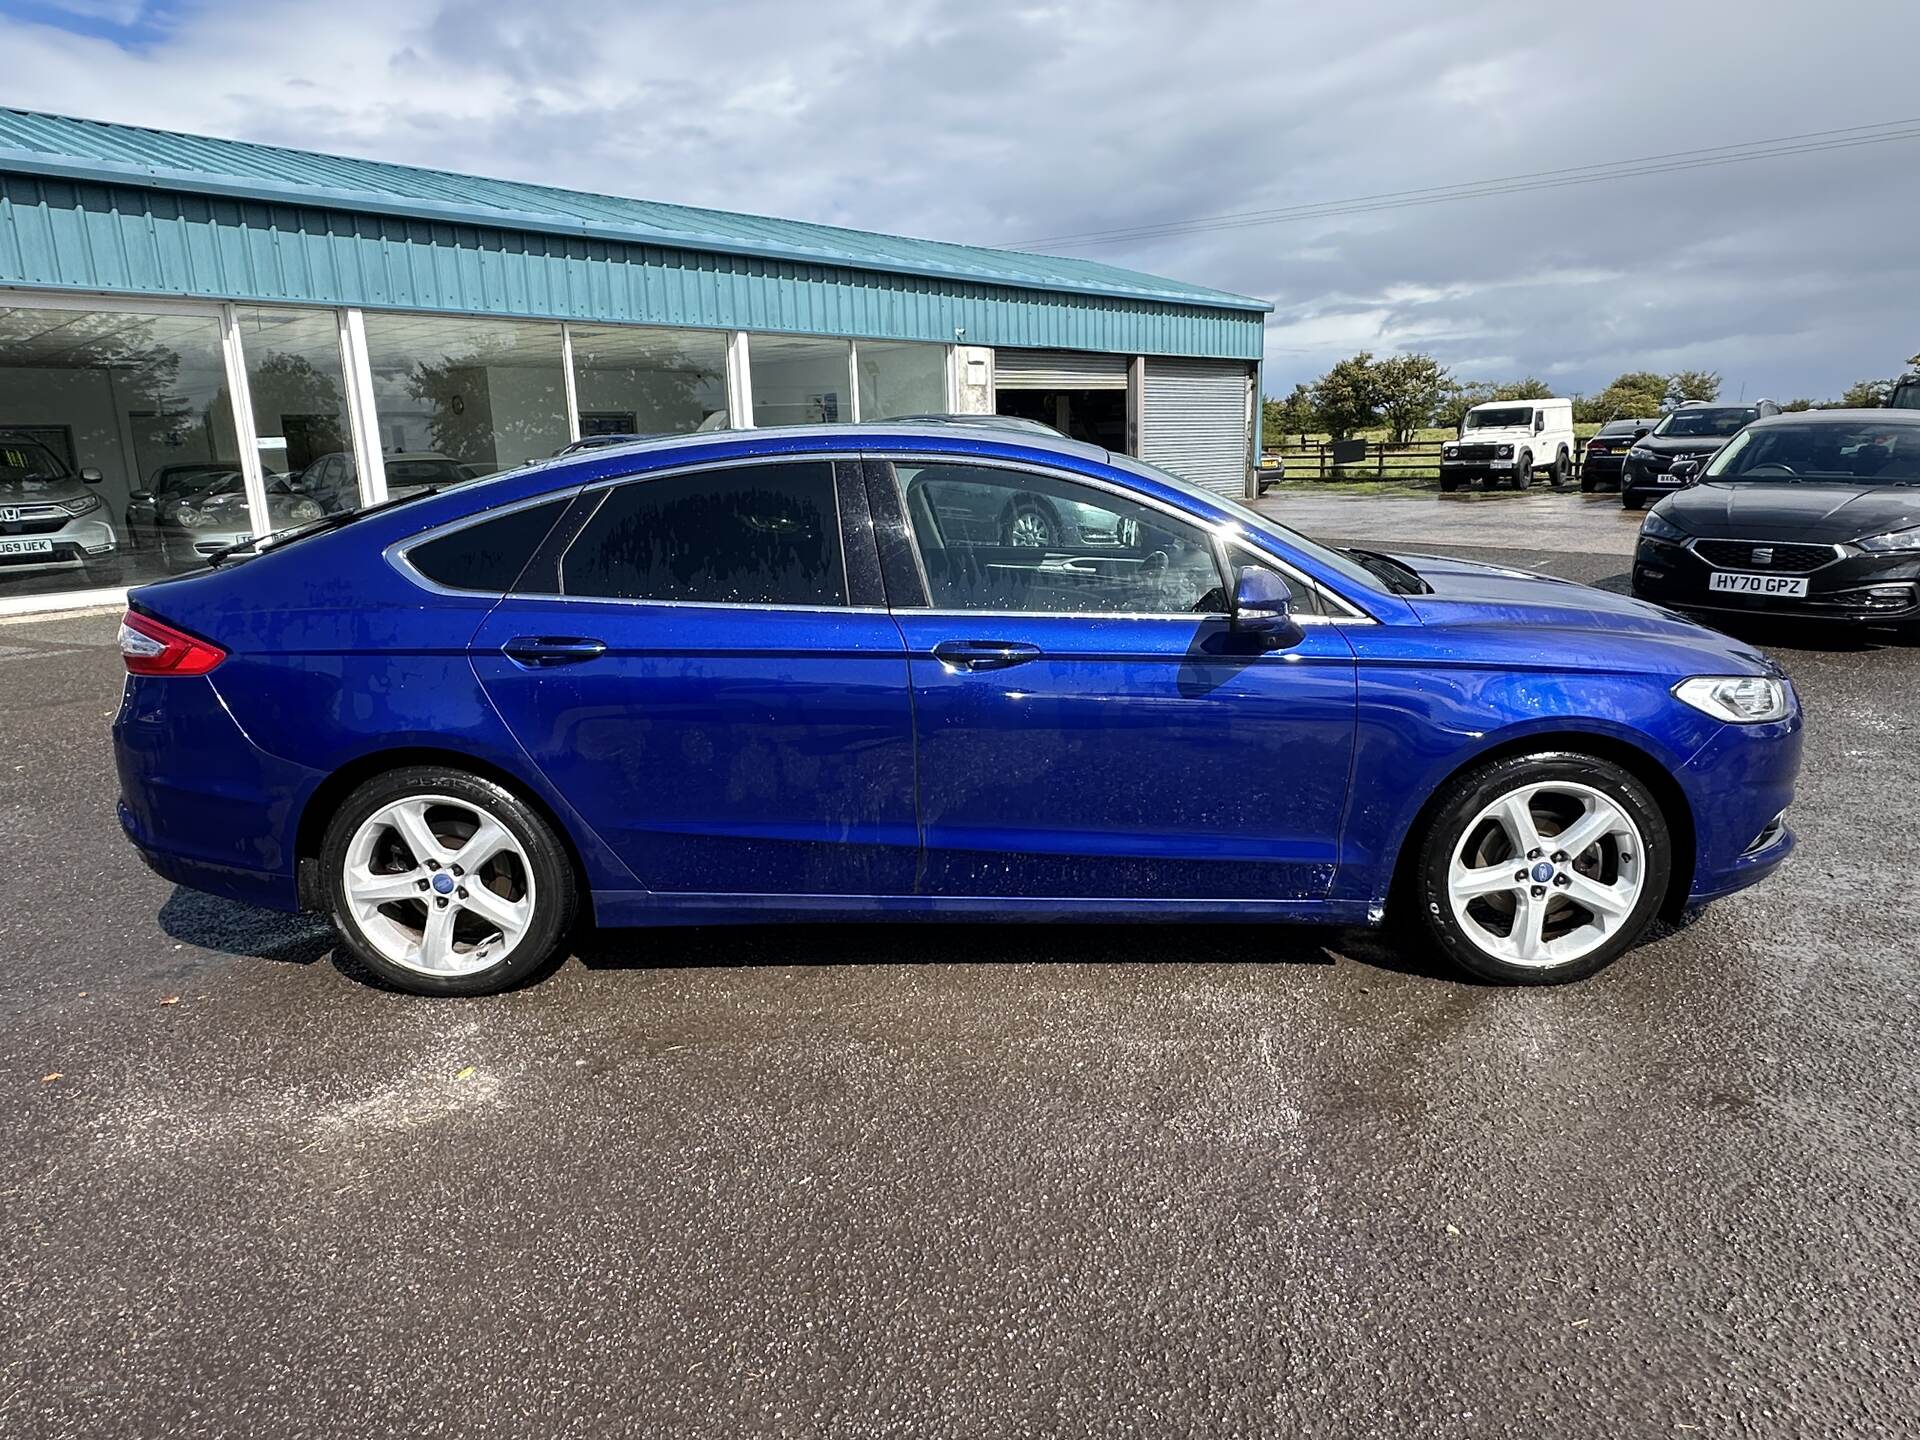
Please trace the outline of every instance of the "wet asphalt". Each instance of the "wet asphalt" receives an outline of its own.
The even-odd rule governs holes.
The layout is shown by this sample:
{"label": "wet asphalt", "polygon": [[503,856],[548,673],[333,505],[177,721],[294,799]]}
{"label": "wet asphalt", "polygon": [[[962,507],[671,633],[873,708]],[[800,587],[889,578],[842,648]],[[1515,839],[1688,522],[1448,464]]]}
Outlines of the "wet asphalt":
{"label": "wet asphalt", "polygon": [[[1920,1040],[1920,853],[1914,845],[1920,647],[1802,635],[1766,638],[1800,686],[1810,718],[1791,868],[1575,987],[1517,992],[1473,986],[1366,933],[1248,926],[806,927],[596,934],[546,983],[484,1002],[431,1002],[385,992],[336,959],[322,927],[180,892],[141,869],[114,826],[106,729],[120,683],[111,616],[0,625],[0,1378],[0,1436],[443,1436],[1910,1435],[1920,1414],[1920,1140],[1914,1095]],[[1458,550],[1624,587],[1619,555]]]}

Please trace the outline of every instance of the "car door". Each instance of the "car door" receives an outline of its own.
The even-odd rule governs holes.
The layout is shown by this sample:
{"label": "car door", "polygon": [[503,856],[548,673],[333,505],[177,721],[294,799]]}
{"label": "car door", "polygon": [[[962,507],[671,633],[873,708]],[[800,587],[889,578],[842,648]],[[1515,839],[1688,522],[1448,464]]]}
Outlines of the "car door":
{"label": "car door", "polygon": [[[911,662],[926,893],[949,896],[1182,898],[1310,901],[1325,896],[1332,878],[1353,757],[1356,717],[1354,653],[1300,575],[1289,577],[1304,610],[1299,641],[1277,651],[1231,627],[1224,549],[1203,524],[1109,481],[1027,466],[870,459],[867,474],[895,609]],[[976,525],[947,526],[940,497],[957,489],[990,491],[990,512],[1029,496],[1079,517],[1080,540],[1044,546],[975,540]],[[897,530],[906,556],[889,555],[885,537]]]}
{"label": "car door", "polygon": [[532,760],[650,891],[734,894],[898,895],[912,892],[918,853],[910,698],[902,638],[885,609],[856,461],[850,486],[837,485],[833,460],[807,459],[720,464],[589,487],[473,641],[474,663],[485,689]]}

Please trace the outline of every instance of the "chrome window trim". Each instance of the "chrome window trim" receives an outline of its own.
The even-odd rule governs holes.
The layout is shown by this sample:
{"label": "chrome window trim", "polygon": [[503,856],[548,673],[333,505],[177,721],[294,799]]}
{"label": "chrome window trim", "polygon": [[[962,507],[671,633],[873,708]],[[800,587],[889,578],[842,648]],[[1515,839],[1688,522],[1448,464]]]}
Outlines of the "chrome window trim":
{"label": "chrome window trim", "polygon": [[[1816,573],[1848,557],[1844,548],[1840,544],[1789,540],[1753,540],[1736,537],[1696,536],[1689,539],[1682,548],[1692,552],[1700,562],[1711,569],[1725,573],[1757,573],[1762,569],[1785,576],[1802,576]],[[1696,546],[1702,543],[1745,545],[1750,549],[1774,546],[1809,546],[1832,549],[1833,558],[1804,570],[1789,570],[1750,566],[1746,570],[1717,564],[1698,552]]]}

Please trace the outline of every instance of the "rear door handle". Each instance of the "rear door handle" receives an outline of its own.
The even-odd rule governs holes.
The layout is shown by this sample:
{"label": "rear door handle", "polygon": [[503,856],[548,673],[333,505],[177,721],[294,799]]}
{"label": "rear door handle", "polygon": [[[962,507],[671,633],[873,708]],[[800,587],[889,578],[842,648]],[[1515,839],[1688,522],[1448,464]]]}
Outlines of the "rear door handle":
{"label": "rear door handle", "polygon": [[510,639],[500,648],[510,659],[527,668],[547,668],[578,663],[596,658],[605,653],[607,646],[597,639],[567,636],[524,636]]}
{"label": "rear door handle", "polygon": [[989,640],[947,640],[934,645],[932,653],[943,665],[956,670],[979,671],[1008,668],[1040,657],[1042,652],[1038,647],[1027,643]]}

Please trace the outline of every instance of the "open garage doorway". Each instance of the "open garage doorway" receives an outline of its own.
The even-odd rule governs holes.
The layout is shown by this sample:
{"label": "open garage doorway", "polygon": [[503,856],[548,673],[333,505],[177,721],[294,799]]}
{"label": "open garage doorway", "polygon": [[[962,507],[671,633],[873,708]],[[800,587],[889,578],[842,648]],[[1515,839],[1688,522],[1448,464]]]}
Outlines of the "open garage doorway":
{"label": "open garage doorway", "polygon": [[1054,427],[1073,438],[1120,453],[1131,453],[1128,377],[1129,356],[1001,349],[995,352],[995,409],[998,414],[1036,420]]}

